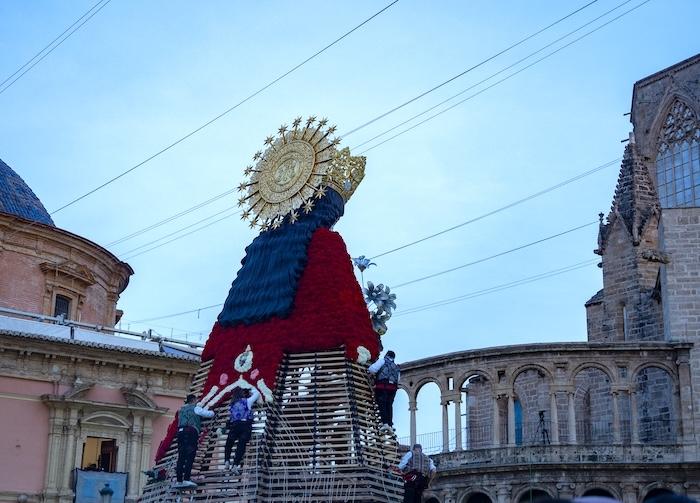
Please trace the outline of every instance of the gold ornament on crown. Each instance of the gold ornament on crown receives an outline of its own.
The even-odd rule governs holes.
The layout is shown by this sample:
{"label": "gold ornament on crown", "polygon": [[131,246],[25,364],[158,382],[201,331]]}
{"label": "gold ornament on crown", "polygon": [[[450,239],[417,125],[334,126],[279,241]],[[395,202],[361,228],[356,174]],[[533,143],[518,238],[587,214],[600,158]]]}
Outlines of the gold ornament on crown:
{"label": "gold ornament on crown", "polygon": [[349,148],[338,149],[340,138],[331,138],[337,126],[326,127],[328,120],[324,118],[317,121],[313,115],[303,123],[301,116],[295,119],[289,129],[285,124],[278,129],[278,135],[266,137],[264,151],[257,151],[253,157],[256,164],[247,166],[243,173],[248,179],[237,187],[242,194],[237,204],[244,208],[241,217],[250,221],[251,229],[259,226],[262,230],[277,229],[286,218],[294,224],[302,214],[311,212],[316,201],[325,195],[328,187],[337,191],[347,203],[364,176],[366,158],[361,156],[351,156]]}

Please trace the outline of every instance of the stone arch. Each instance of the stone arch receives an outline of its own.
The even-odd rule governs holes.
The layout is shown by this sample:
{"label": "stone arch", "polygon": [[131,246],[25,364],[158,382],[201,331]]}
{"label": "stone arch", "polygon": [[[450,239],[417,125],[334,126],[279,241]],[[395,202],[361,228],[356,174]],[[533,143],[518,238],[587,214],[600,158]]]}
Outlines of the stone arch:
{"label": "stone arch", "polygon": [[613,439],[613,414],[612,381],[609,374],[603,371],[599,365],[584,365],[578,368],[573,377],[573,383],[575,387],[574,398],[574,405],[576,417],[576,437],[579,443],[586,444],[611,444]]}
{"label": "stone arch", "polygon": [[550,370],[546,367],[542,365],[531,363],[529,363],[516,368],[511,374],[511,377],[507,385],[512,388],[516,380],[520,374],[529,370],[533,369],[542,373],[548,378],[550,382],[553,382],[553,376]]}
{"label": "stone arch", "polygon": [[658,482],[654,482],[646,486],[640,490],[640,501],[645,502],[650,500],[656,497],[664,495],[670,495],[675,493],[671,488],[666,486],[662,483]]}
{"label": "stone arch", "polygon": [[106,411],[96,411],[82,418],[82,424],[89,423],[95,425],[120,428],[121,429],[127,429],[131,426],[125,418],[115,413]]}
{"label": "stone arch", "polygon": [[496,500],[490,492],[483,488],[479,487],[480,488],[472,488],[459,499],[460,503],[492,503]]}
{"label": "stone arch", "polygon": [[675,443],[678,435],[679,404],[676,381],[673,375],[665,365],[651,363],[642,367],[634,374],[633,381],[635,386],[639,439],[641,443],[658,444]]}
{"label": "stone arch", "polygon": [[606,374],[611,384],[619,384],[618,380],[615,377],[615,371],[611,369],[606,365],[602,363],[591,361],[587,361],[577,365],[570,373],[570,378],[572,382],[578,373],[582,370],[593,367],[598,369],[602,372]]}
{"label": "stone arch", "polygon": [[541,487],[525,487],[517,493],[516,497],[512,501],[519,503],[530,503],[530,501],[534,502],[549,499],[554,499],[550,492]]}
{"label": "stone arch", "polygon": [[416,399],[421,389],[426,385],[430,383],[436,384],[442,395],[444,391],[442,384],[438,378],[430,376],[425,376],[427,377],[422,377],[415,383],[411,387],[413,394],[413,398]]}
{"label": "stone arch", "polygon": [[658,367],[664,369],[669,375],[672,378],[674,385],[678,386],[678,382],[675,368],[662,361],[647,361],[642,363],[641,363],[631,370],[631,378],[632,382],[636,382],[636,380],[640,372],[647,368],[652,367]]}
{"label": "stone arch", "polygon": [[404,387],[399,387],[395,396],[393,407],[393,415],[394,427],[400,436],[408,436],[410,429],[410,414],[409,410],[410,404],[410,395],[408,390]]}
{"label": "stone arch", "polygon": [[608,497],[619,501],[623,501],[618,491],[608,486],[601,484],[589,484],[585,486],[581,494],[581,497],[592,496]]}
{"label": "stone arch", "polygon": [[[516,437],[523,445],[546,443],[548,435],[551,440],[551,407],[550,394],[552,383],[552,376],[544,367],[537,365],[528,365],[520,368],[514,373],[512,386],[513,398],[516,403],[516,408],[521,413],[515,417],[515,430]],[[505,421],[501,421],[501,425],[507,425],[507,412]]]}
{"label": "stone arch", "polygon": [[696,99],[677,87],[673,87],[665,95],[657,109],[657,113],[649,129],[648,138],[649,151],[644,153],[650,158],[655,161],[658,147],[658,139],[667,116],[676,100],[680,101],[694,112],[696,118],[700,119],[700,111],[696,106]]}
{"label": "stone arch", "polygon": [[423,445],[423,449],[428,453],[436,452],[440,452],[443,447],[441,427],[443,426],[434,418],[439,417],[443,391],[441,384],[437,378],[429,377],[424,377],[415,385],[413,398],[417,407],[415,412],[417,441]]}
{"label": "stone arch", "polygon": [[474,376],[480,376],[486,381],[492,383],[493,388],[494,380],[491,374],[487,371],[480,369],[477,368],[464,371],[459,374],[459,378],[455,379],[455,385],[456,389],[462,388],[467,380],[468,379]]}
{"label": "stone arch", "polygon": [[459,390],[461,397],[463,412],[463,427],[462,439],[463,447],[467,449],[476,449],[490,447],[493,443],[493,417],[494,383],[487,373],[478,370],[463,374],[460,378]]}

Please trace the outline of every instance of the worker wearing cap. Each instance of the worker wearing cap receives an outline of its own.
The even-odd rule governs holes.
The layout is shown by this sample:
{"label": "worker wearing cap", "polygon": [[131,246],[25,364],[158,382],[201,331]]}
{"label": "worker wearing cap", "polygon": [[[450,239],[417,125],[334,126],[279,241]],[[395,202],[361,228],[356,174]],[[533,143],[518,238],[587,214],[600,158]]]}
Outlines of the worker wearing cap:
{"label": "worker wearing cap", "polygon": [[420,503],[422,496],[424,490],[429,487],[436,474],[436,468],[432,460],[422,452],[422,446],[419,444],[414,444],[412,449],[405,454],[401,459],[398,468],[403,473],[404,483],[404,503]]}
{"label": "worker wearing cap", "polygon": [[198,440],[201,429],[201,417],[210,418],[214,416],[214,412],[199,406],[196,402],[197,400],[195,394],[189,394],[186,399],[185,404],[178,412],[178,428],[177,432],[178,450],[178,458],[176,468],[176,472],[177,484],[173,487],[180,488],[196,487],[197,483],[190,481],[192,467],[196,452]]}

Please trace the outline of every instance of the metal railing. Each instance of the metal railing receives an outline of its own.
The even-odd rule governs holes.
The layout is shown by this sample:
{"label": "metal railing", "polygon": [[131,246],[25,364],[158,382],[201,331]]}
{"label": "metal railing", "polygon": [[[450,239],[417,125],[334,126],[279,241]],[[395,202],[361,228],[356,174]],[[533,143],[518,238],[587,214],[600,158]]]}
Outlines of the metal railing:
{"label": "metal railing", "polygon": [[[416,435],[416,442],[421,444],[425,453],[434,454],[459,450],[463,451],[495,448],[492,424],[478,427],[465,427],[461,433],[461,448],[457,449],[457,437],[455,429],[449,429],[446,449],[442,430]],[[590,421],[578,420],[576,424],[576,440],[574,444],[578,446],[607,446],[615,444],[632,445],[632,433],[630,420],[621,420],[619,428],[619,439],[615,438],[612,421]],[[499,447],[512,446],[547,446],[557,439],[551,431],[551,422],[546,420],[542,422],[537,421],[516,424],[514,441],[508,441],[507,425],[500,424]],[[643,417],[638,426],[638,442],[634,445],[678,445],[680,426],[678,420],[662,416],[654,418]],[[559,422],[558,444],[570,444],[569,425],[567,421]],[[401,444],[410,445],[410,436],[403,436],[398,439]]]}
{"label": "metal railing", "polygon": [[[6,318],[4,323],[0,323],[0,328],[8,330],[76,340],[80,340],[81,333],[90,332],[116,338],[126,343],[131,342],[170,343],[193,349],[203,349],[203,344],[161,336],[150,330],[142,332],[135,332],[112,327],[108,327],[96,324],[90,324],[68,319],[62,316],[55,317],[8,308],[0,306],[0,317]],[[101,340],[95,342],[108,342]],[[27,323],[22,323],[23,319]],[[119,342],[115,340],[110,342]]]}

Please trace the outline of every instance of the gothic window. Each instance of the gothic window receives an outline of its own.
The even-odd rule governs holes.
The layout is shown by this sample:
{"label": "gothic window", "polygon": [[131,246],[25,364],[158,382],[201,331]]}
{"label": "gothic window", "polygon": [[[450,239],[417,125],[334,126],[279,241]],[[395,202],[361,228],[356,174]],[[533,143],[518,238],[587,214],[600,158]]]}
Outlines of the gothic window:
{"label": "gothic window", "polygon": [[667,208],[700,206],[700,125],[693,110],[680,100],[676,100],[672,105],[660,132],[656,164],[656,174],[659,197],[661,206]]}

